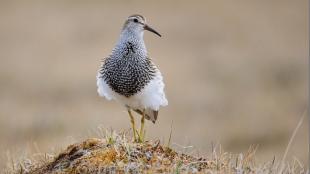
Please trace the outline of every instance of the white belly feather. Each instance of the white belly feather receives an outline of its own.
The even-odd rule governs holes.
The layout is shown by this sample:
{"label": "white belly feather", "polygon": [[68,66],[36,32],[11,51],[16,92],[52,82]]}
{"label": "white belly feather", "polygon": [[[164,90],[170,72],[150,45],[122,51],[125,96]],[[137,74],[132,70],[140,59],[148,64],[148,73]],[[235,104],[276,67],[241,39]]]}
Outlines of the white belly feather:
{"label": "white belly feather", "polygon": [[97,85],[98,89],[97,90],[100,96],[104,97],[109,100],[113,99],[120,103],[133,109],[151,109],[157,111],[158,111],[160,106],[164,106],[168,105],[168,102],[165,96],[163,79],[161,74],[158,70],[155,76],[141,91],[134,95],[129,97],[127,97],[120,95],[112,90],[106,82],[101,78],[100,79],[98,74],[97,79]]}

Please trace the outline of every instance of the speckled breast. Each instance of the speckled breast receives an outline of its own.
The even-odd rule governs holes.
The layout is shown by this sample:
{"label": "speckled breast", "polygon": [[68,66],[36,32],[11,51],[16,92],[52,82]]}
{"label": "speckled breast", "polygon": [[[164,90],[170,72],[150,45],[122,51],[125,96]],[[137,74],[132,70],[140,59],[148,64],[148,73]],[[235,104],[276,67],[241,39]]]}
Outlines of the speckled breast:
{"label": "speckled breast", "polygon": [[149,58],[143,58],[135,57],[130,54],[124,54],[122,58],[113,58],[113,56],[107,58],[101,68],[100,72],[101,76],[111,89],[117,93],[126,97],[132,96],[136,94],[140,91],[152,80],[155,75],[156,69]]}

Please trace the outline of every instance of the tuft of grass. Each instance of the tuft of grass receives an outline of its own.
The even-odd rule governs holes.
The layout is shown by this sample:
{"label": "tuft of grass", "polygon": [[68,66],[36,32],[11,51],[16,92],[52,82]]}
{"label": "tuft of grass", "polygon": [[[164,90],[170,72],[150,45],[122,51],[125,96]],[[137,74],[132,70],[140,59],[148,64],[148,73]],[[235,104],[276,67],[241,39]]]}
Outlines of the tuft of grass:
{"label": "tuft of grass", "polygon": [[238,154],[234,154],[222,151],[221,146],[213,146],[210,156],[205,157],[189,155],[175,150],[170,147],[162,145],[159,140],[151,140],[140,143],[133,142],[125,133],[117,133],[112,130],[103,130],[101,138],[89,138],[84,141],[70,145],[59,153],[52,155],[41,154],[31,158],[10,162],[5,172],[8,173],[47,174],[66,173],[70,174],[81,173],[97,174],[98,173],[174,173],[174,174],[189,173],[269,173],[267,174],[280,173],[306,173],[301,163],[296,158],[292,163],[288,163],[284,166],[280,163],[276,162],[275,158],[263,164],[255,164],[255,154],[258,146],[251,146],[247,152]]}

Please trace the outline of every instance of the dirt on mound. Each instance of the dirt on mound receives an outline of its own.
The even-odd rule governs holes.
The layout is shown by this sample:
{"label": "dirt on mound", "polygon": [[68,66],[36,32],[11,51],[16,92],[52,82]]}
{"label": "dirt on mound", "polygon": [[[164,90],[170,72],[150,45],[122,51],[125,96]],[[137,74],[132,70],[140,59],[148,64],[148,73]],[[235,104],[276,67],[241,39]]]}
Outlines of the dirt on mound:
{"label": "dirt on mound", "polygon": [[92,138],[80,143],[74,144],[67,147],[67,149],[60,153],[55,159],[50,162],[29,170],[29,173],[43,174],[48,173],[124,173],[169,173],[181,171],[181,167],[188,165],[188,169],[195,173],[204,169],[209,168],[215,165],[211,161],[209,162],[205,159],[201,158],[197,158],[184,154],[180,154],[167,147],[162,146],[159,141],[152,142],[150,141],[143,143],[131,143],[120,141],[123,143],[109,142],[103,139]]}

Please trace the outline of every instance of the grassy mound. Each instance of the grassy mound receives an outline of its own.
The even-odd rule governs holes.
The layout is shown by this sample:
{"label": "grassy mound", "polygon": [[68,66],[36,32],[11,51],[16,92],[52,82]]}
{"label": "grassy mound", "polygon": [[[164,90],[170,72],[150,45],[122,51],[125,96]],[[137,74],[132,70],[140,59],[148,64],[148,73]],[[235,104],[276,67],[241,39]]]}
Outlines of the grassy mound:
{"label": "grassy mound", "polygon": [[284,165],[280,165],[273,160],[262,164],[256,164],[254,160],[256,148],[252,146],[247,153],[234,155],[229,153],[219,152],[213,152],[210,157],[197,157],[178,152],[168,147],[161,145],[159,141],[147,141],[143,143],[135,143],[130,140],[123,134],[117,134],[113,132],[108,134],[103,138],[94,138],[88,139],[80,143],[72,144],[62,151],[57,155],[53,156],[42,155],[41,160],[26,160],[13,166],[7,173],[24,173],[43,174],[66,173],[70,174],[85,173],[93,174],[104,173],[193,173],[280,173],[306,173],[299,163],[295,163]]}

